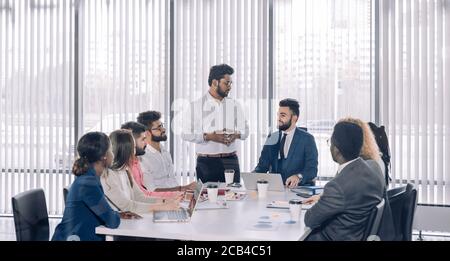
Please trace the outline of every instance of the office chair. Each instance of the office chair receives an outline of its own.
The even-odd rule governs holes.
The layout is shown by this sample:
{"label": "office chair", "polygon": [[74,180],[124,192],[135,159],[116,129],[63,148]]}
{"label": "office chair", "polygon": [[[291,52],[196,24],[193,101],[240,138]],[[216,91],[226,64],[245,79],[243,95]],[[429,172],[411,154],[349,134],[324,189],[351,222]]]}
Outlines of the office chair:
{"label": "office chair", "polygon": [[394,240],[405,241],[412,241],[412,229],[415,211],[417,204],[417,191],[413,184],[409,183],[405,186],[388,190],[388,196],[393,218],[395,231],[395,236]]}
{"label": "office chair", "polygon": [[405,193],[406,189],[406,186],[401,186],[403,187],[398,187],[387,190],[387,195],[389,199],[394,198],[399,196],[400,194]]}
{"label": "office chair", "polygon": [[380,241],[380,237],[378,235],[379,228],[380,226],[383,213],[385,204],[385,200],[383,198],[380,203],[378,203],[376,207],[372,209],[367,224],[366,230],[365,230],[363,239],[367,240],[368,241]]}
{"label": "office chair", "polygon": [[49,241],[49,224],[48,215],[44,191],[41,189],[33,189],[19,194],[13,197],[12,198],[12,204],[15,227],[17,241]]}

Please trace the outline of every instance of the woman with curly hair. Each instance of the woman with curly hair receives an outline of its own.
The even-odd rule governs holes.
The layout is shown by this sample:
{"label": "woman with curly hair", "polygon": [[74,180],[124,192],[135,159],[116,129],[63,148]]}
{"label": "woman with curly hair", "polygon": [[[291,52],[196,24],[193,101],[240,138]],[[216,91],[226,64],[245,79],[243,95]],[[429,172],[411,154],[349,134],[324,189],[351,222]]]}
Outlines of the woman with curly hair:
{"label": "woman with curly hair", "polygon": [[358,125],[362,128],[363,132],[363,144],[360,153],[360,157],[366,160],[373,160],[377,162],[381,170],[383,177],[386,176],[384,163],[380,155],[380,151],[372,131],[367,123],[357,118],[347,117],[338,121],[341,122],[348,122],[353,123]]}

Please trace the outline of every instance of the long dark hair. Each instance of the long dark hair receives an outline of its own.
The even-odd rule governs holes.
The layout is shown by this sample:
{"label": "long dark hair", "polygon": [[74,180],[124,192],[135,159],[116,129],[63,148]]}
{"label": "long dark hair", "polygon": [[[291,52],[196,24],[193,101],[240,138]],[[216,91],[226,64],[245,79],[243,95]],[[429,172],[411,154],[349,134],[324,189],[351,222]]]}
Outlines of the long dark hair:
{"label": "long dark hair", "polygon": [[110,133],[110,138],[112,145],[112,150],[115,157],[113,163],[111,167],[112,170],[117,170],[121,169],[129,164],[134,155],[135,146],[135,142],[131,132],[128,130],[117,130]]}
{"label": "long dark hair", "polygon": [[110,141],[107,135],[101,132],[90,132],[82,136],[78,142],[77,146],[77,150],[79,157],[74,163],[73,166],[72,171],[74,175],[79,176],[87,172],[90,167],[92,163],[99,161],[105,156],[110,146]]}

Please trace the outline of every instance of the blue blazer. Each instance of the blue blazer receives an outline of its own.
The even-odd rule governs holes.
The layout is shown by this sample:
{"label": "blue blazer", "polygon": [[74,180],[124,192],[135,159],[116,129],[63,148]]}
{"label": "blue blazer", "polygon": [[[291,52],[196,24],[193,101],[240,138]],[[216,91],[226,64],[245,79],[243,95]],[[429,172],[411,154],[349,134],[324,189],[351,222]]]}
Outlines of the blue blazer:
{"label": "blue blazer", "polygon": [[280,173],[284,183],[289,176],[296,174],[302,174],[303,178],[299,185],[303,185],[312,183],[312,181],[317,175],[318,167],[318,153],[314,137],[307,132],[297,127],[294,134],[288,153],[287,157],[281,167],[279,163],[279,152],[281,136],[281,132],[277,131],[269,135],[261,153],[258,164],[253,172],[264,173],[268,172],[275,173]]}
{"label": "blue blazer", "polygon": [[56,228],[52,240],[60,240],[64,241],[68,240],[95,241],[104,240],[104,236],[98,235],[94,232],[96,227],[102,225],[111,228],[117,228],[120,223],[120,218],[119,213],[113,210],[106,201],[102,187],[99,178],[96,174],[94,169],[91,168],[84,174],[76,178],[70,188],[67,196],[67,200],[62,220],[60,224]]}

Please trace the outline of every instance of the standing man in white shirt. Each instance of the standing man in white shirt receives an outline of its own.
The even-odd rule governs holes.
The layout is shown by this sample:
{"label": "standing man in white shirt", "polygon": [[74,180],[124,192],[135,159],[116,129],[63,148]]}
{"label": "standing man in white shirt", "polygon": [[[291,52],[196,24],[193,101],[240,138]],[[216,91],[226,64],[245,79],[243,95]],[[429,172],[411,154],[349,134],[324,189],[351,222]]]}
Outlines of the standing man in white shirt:
{"label": "standing man in white shirt", "polygon": [[191,109],[184,119],[186,124],[183,128],[181,135],[183,140],[195,143],[197,157],[196,170],[197,178],[204,182],[210,181],[215,182],[219,181],[224,183],[224,170],[231,169],[235,170],[234,182],[240,182],[240,173],[239,162],[237,154],[237,140],[244,140],[248,137],[249,133],[248,125],[241,107],[236,100],[228,97],[231,90],[232,82],[231,76],[234,72],[233,68],[226,64],[216,65],[211,67],[208,79],[209,90],[202,98],[191,104]]}
{"label": "standing man in white shirt", "polygon": [[196,181],[184,186],[180,186],[174,170],[172,159],[170,153],[160,143],[167,140],[166,131],[162,122],[161,121],[161,113],[157,111],[147,111],[139,114],[137,121],[141,124],[147,127],[146,138],[147,145],[145,148],[145,154],[141,155],[140,158],[141,167],[143,172],[143,182],[146,188],[152,191],[160,192],[165,191],[179,191],[194,190],[196,186]]}

